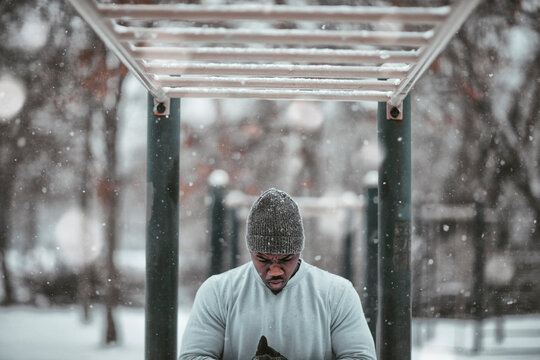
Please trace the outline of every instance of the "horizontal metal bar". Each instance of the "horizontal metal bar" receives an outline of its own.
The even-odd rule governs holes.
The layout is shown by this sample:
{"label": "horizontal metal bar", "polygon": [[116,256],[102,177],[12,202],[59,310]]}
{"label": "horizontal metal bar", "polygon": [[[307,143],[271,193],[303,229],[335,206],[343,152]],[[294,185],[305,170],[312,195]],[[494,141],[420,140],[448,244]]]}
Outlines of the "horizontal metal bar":
{"label": "horizontal metal bar", "polygon": [[424,8],[420,7],[389,7],[347,6],[280,6],[247,4],[241,5],[209,5],[205,6],[180,4],[168,5],[117,5],[101,4],[99,8],[102,15],[106,17],[120,19],[175,20],[261,20],[268,21],[275,20],[298,21],[349,22],[387,22],[394,22],[425,24],[435,23],[444,21],[450,10],[448,6]]}
{"label": "horizontal metal bar", "polygon": [[[309,211],[324,211],[340,209],[341,210],[363,210],[367,204],[364,198],[346,192],[343,196],[326,196],[318,197],[296,196],[295,201],[300,210]],[[249,210],[257,197],[248,195],[237,191],[230,191],[225,198],[225,205],[229,208],[243,208]],[[302,213],[303,217],[306,214]]]}
{"label": "horizontal metal bar", "polygon": [[154,85],[139,63],[135,60],[130,52],[117,38],[113,29],[112,23],[108,20],[103,20],[98,11],[95,1],[75,0],[69,0],[81,16],[93,29],[97,34],[131,72],[148,90],[155,97],[160,100],[164,100],[165,96],[160,88]]}
{"label": "horizontal metal bar", "polygon": [[153,28],[129,27],[117,25],[115,28],[120,40],[137,42],[146,41],[150,43],[184,43],[188,42],[219,43],[243,43],[287,44],[346,45],[362,45],[395,46],[401,47],[408,46],[417,47],[426,45],[433,35],[432,31],[419,32],[369,31],[365,30],[357,31],[294,30],[288,29],[283,30],[275,29],[249,29],[203,28]]}
{"label": "horizontal metal bar", "polygon": [[140,47],[136,46],[132,48],[133,55],[139,59],[163,59],[186,60],[216,60],[225,61],[229,60],[240,61],[275,61],[290,62],[345,63],[415,63],[421,53],[417,50],[354,50],[332,49],[294,49],[288,48],[284,49],[272,48],[259,49],[257,48],[240,48],[206,47],[200,48],[172,47]]}
{"label": "horizontal metal bar", "polygon": [[210,89],[188,88],[166,88],[163,89],[167,95],[172,98],[184,98],[188,97],[203,98],[245,98],[262,99],[285,100],[289,99],[304,100],[325,100],[348,101],[372,101],[383,102],[387,101],[391,95],[391,92],[366,91],[319,91],[297,90],[280,90],[258,89],[239,89],[235,88],[229,89]]}
{"label": "horizontal metal bar", "polygon": [[400,79],[406,76],[410,67],[408,65],[392,67],[360,66],[305,65],[262,64],[216,64],[194,63],[165,63],[151,62],[147,63],[143,62],[146,71],[158,75],[215,75],[265,76],[303,77],[316,78],[324,77],[333,78],[369,78]]}
{"label": "horizontal metal bar", "polygon": [[191,77],[169,76],[155,76],[155,81],[157,85],[172,87],[205,87],[218,88],[222,87],[233,88],[253,88],[282,89],[286,88],[297,89],[354,90],[382,90],[391,91],[396,89],[399,84],[400,80],[355,80],[333,79],[316,79],[294,78],[270,78],[236,77],[232,78],[216,77]]}
{"label": "horizontal metal bar", "polygon": [[435,29],[433,38],[430,46],[425,49],[420,57],[419,61],[413,68],[389,102],[392,105],[399,105],[407,95],[414,85],[436,58],[447,45],[450,40],[460,28],[465,20],[482,0],[468,0],[457,3],[453,8],[447,20],[442,25]]}

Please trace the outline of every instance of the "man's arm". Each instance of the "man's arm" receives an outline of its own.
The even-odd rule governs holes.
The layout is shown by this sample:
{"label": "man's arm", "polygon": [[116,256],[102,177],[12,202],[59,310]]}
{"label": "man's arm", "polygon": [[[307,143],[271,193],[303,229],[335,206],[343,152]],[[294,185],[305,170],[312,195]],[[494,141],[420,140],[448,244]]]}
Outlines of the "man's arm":
{"label": "man's arm", "polygon": [[372,360],[376,360],[376,355],[374,343],[363,311],[359,296],[349,281],[345,284],[341,283],[334,288],[333,297],[330,302],[332,309],[331,336],[332,348],[337,360],[353,359]]}
{"label": "man's arm", "polygon": [[216,278],[210,278],[202,284],[197,293],[189,319],[183,334],[181,350],[179,360],[193,360],[220,359],[222,355],[223,349],[225,325],[225,317],[222,311],[222,304],[219,302],[224,300],[217,293]]}

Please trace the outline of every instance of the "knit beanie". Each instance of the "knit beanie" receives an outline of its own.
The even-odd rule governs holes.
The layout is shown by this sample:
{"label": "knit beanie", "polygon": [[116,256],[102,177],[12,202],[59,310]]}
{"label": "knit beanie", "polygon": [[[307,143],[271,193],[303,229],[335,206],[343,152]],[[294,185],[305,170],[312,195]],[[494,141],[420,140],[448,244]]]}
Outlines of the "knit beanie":
{"label": "knit beanie", "polygon": [[302,220],[296,202],[286,193],[277,189],[271,188],[260,195],[253,205],[248,216],[247,223],[246,243],[249,251],[272,254],[298,254],[304,249],[304,232]]}

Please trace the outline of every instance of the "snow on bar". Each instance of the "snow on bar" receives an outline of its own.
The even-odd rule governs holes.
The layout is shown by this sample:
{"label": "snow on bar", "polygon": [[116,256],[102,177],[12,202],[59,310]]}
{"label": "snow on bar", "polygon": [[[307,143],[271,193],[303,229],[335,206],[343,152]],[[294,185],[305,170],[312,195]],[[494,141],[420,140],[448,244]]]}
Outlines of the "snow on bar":
{"label": "snow on bar", "polygon": [[433,31],[419,32],[373,31],[362,30],[357,31],[296,30],[258,29],[192,28],[147,28],[135,27],[131,28],[117,25],[115,28],[121,41],[144,41],[156,43],[176,43],[183,44],[187,42],[204,43],[208,42],[215,43],[258,43],[288,45],[300,44],[325,45],[365,45],[404,46],[422,46],[427,44],[433,35]]}
{"label": "snow on bar", "polygon": [[281,5],[247,4],[211,5],[171,4],[144,5],[140,4],[106,4],[90,0],[69,0],[79,13],[157,100],[175,97],[192,97],[284,99],[357,101],[384,101],[396,105],[400,103],[418,79],[439,54],[480,0],[456,0],[451,6],[435,7]]}
{"label": "snow on bar", "polygon": [[384,62],[407,63],[415,63],[418,59],[420,50],[402,51],[365,50],[319,49],[273,48],[235,48],[213,47],[193,48],[179,47],[133,46],[131,50],[134,56],[138,59],[154,60],[158,59],[175,60],[229,60],[236,61],[240,60],[249,61],[299,62],[336,63],[379,63]]}
{"label": "snow on bar", "polygon": [[248,4],[238,5],[209,5],[205,6],[180,4],[170,5],[132,5],[100,4],[99,11],[105,17],[115,19],[176,20],[253,20],[320,21],[326,22],[329,18],[333,21],[358,22],[400,22],[431,24],[444,21],[450,11],[450,7],[424,8],[415,7],[407,8],[400,7],[336,6],[281,6]]}
{"label": "snow on bar", "polygon": [[350,101],[369,101],[384,102],[389,100],[393,92],[373,91],[363,91],[315,90],[296,90],[285,89],[281,90],[269,89],[223,88],[194,88],[186,87],[184,88],[164,88],[167,95],[172,98],[192,97],[205,98],[244,98],[284,100],[288,99],[311,100],[327,100]]}
{"label": "snow on bar", "polygon": [[233,64],[211,63],[185,63],[153,61],[148,63],[143,62],[144,68],[150,73],[164,75],[195,75],[193,74],[239,76],[243,75],[258,76],[281,76],[302,77],[325,78],[404,78],[411,67],[408,65],[404,65],[388,67],[380,66],[345,66],[323,65],[298,65],[276,64]]}
{"label": "snow on bar", "polygon": [[169,87],[205,87],[218,88],[222,87],[233,88],[266,88],[301,89],[307,90],[312,89],[358,90],[395,90],[399,84],[401,80],[371,80],[327,79],[268,77],[232,77],[198,76],[194,77],[178,76],[165,76],[155,75],[156,84]]}

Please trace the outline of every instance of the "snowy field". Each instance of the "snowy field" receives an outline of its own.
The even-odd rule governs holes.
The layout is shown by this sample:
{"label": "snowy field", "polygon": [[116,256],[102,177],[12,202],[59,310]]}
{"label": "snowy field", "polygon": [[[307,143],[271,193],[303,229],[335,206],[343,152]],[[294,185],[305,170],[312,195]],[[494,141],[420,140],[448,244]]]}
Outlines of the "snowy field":
{"label": "snowy field", "polygon": [[[105,347],[102,341],[105,323],[102,308],[93,309],[91,322],[84,324],[81,320],[81,311],[77,308],[52,308],[42,309],[27,307],[0,308],[0,360],[144,360],[144,313],[143,309],[120,308],[117,314],[118,328],[121,341],[119,345]],[[422,360],[451,360],[472,359],[477,360],[498,359],[535,360],[540,359],[540,315],[508,318],[505,319],[505,329],[509,329],[507,338],[500,344],[495,341],[495,321],[487,320],[484,324],[484,351],[477,355],[470,353],[473,343],[474,323],[454,320],[422,321],[414,321],[413,336],[416,340],[423,338],[422,343],[413,348],[412,358]],[[189,309],[179,309],[179,343],[188,315]],[[434,335],[427,340],[428,332]]]}
{"label": "snowy field", "polygon": [[[82,311],[78,308],[54,308],[40,309],[28,307],[2,307],[0,311],[0,360],[129,360],[144,360],[144,310],[137,308],[119,308],[116,314],[117,325],[120,341],[119,345],[107,346],[103,344],[105,324],[104,308],[94,308],[91,314],[91,320],[86,324],[82,322]],[[180,309],[179,314],[179,341],[188,316],[188,310]]]}
{"label": "snowy field", "polygon": [[[413,346],[412,358],[416,360],[460,360],[464,359],[485,360],[489,359],[512,360],[540,360],[540,315],[504,317],[502,321],[504,332],[504,336],[499,343],[496,339],[496,320],[492,318],[484,320],[481,327],[484,336],[481,345],[481,352],[473,353],[474,345],[474,333],[478,327],[474,321],[466,320],[454,320],[450,319],[426,320],[415,319],[413,326]],[[427,335],[432,332],[432,336]]]}

